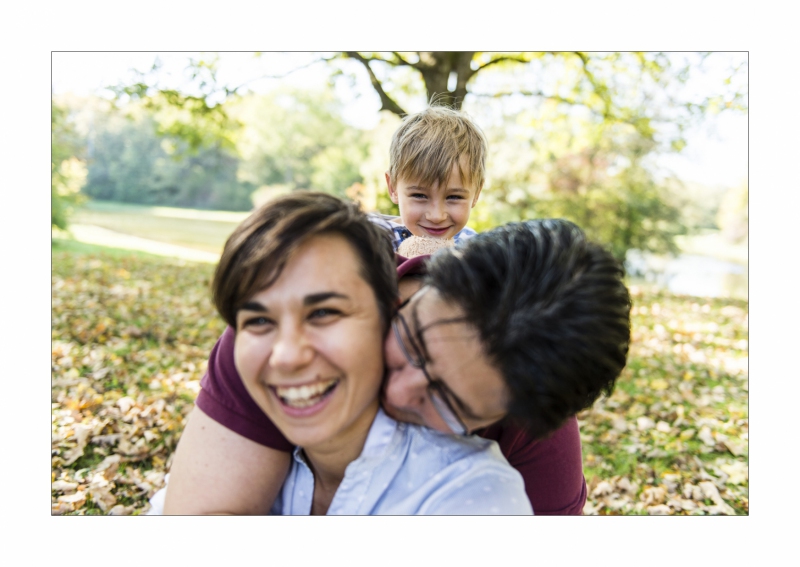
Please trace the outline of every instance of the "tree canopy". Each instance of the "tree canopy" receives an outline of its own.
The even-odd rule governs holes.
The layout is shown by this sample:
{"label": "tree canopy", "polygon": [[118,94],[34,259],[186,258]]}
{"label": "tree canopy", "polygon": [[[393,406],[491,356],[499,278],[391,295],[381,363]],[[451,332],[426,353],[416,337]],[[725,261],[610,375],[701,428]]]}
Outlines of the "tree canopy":
{"label": "tree canopy", "polygon": [[[689,205],[680,180],[664,178],[654,166],[656,154],[681,151],[685,146],[687,128],[720,111],[747,111],[746,56],[733,61],[725,77],[701,91],[685,88],[715,54],[636,52],[342,52],[317,54],[307,65],[326,65],[330,87],[347,88],[358,75],[366,76],[386,118],[370,133],[346,124],[332,88],[316,92],[280,88],[267,95],[252,93],[248,87],[258,76],[237,85],[219,80],[220,59],[210,54],[187,61],[189,82],[181,91],[160,82],[158,63],[130,84],[116,86],[117,108],[104,131],[95,131],[94,155],[89,159],[86,193],[99,198],[240,210],[251,206],[252,199],[279,191],[312,188],[359,199],[370,209],[397,212],[386,196],[381,173],[388,168],[388,142],[398,118],[429,103],[444,104],[467,111],[485,131],[490,141],[486,186],[469,224],[482,231],[504,222],[544,216],[563,216],[581,225],[590,235],[607,243],[621,259],[630,247],[657,252],[676,252],[675,237],[701,222],[716,223],[714,214],[698,215]],[[266,64],[264,76],[274,76]]]}

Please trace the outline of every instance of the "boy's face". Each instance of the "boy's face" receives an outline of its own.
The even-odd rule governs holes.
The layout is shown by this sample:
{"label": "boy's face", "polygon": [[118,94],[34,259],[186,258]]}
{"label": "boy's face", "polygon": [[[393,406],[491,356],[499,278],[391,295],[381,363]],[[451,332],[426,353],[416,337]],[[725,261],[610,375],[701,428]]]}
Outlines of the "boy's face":
{"label": "boy's face", "polygon": [[463,184],[457,163],[453,165],[453,169],[447,183],[442,186],[437,182],[427,188],[413,180],[398,178],[393,186],[388,172],[385,174],[391,200],[399,206],[401,219],[410,232],[417,236],[447,239],[453,238],[467,224],[471,208],[475,206],[480,193],[480,188]]}

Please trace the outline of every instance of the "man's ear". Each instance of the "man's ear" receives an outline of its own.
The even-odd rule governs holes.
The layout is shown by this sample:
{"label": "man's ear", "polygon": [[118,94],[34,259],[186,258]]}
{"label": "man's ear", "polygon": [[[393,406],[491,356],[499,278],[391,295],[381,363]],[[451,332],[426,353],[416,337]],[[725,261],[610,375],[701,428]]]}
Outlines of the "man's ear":
{"label": "man's ear", "polygon": [[385,172],[385,177],[389,194],[391,200],[394,204],[398,204],[398,196],[396,188],[391,182],[391,178],[388,172]]}

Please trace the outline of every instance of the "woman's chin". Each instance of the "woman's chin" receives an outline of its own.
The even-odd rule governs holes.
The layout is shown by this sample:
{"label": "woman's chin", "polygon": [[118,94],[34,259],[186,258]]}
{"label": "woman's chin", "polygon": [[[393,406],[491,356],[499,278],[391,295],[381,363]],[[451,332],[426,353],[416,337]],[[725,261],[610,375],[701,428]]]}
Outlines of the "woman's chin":
{"label": "woman's chin", "polygon": [[262,408],[271,420],[292,444],[307,449],[330,447],[338,444],[337,439],[342,439],[346,443],[355,438],[365,437],[368,431],[378,407],[377,392],[366,392],[362,400],[353,400],[347,387],[348,380],[342,379],[318,398],[303,400],[289,400],[278,395],[275,388],[269,388],[270,403],[268,407]]}

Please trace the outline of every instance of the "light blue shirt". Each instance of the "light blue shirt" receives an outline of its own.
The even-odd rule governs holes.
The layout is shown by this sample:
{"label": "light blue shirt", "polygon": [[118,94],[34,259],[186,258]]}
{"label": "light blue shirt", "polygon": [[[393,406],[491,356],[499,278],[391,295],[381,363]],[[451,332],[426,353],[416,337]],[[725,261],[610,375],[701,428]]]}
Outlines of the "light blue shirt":
{"label": "light blue shirt", "polygon": [[[408,228],[403,225],[392,222],[400,219],[400,217],[371,213],[367,215],[372,222],[386,229],[391,231],[393,239],[393,245],[395,252],[403,240],[413,235]],[[452,238],[457,245],[461,240],[465,240],[477,234],[476,231],[468,227],[465,227]]]}
{"label": "light blue shirt", "polygon": [[[524,489],[524,483],[520,474],[507,463],[496,442],[475,436],[459,437],[438,432],[422,426],[398,422],[379,410],[370,430],[361,455],[348,465],[343,479],[329,507],[328,515],[532,515],[533,511]],[[293,463],[282,490],[271,510],[271,514],[310,515],[314,488],[314,478],[301,449],[296,447],[293,456]]]}

